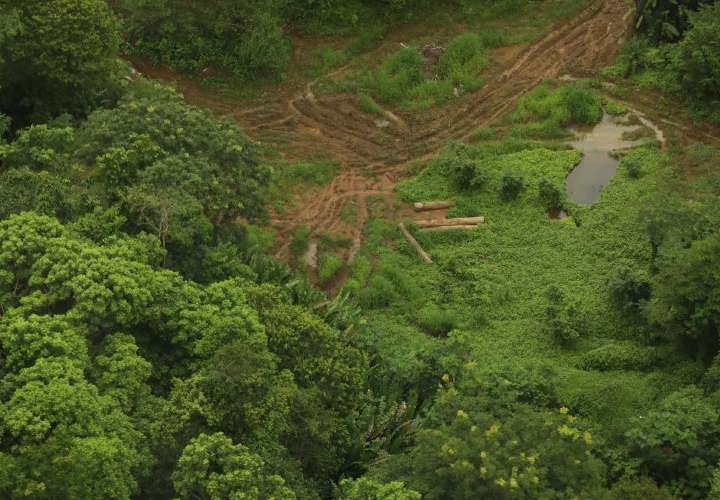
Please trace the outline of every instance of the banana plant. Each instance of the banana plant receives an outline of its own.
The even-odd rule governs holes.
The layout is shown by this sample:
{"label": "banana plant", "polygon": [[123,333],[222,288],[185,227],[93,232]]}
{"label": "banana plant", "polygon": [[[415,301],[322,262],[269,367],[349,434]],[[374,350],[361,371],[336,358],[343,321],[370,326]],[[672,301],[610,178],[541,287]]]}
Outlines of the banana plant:
{"label": "banana plant", "polygon": [[688,27],[688,13],[697,10],[700,5],[713,2],[710,0],[636,0],[636,28],[639,32],[643,32],[656,41],[671,42],[678,41]]}

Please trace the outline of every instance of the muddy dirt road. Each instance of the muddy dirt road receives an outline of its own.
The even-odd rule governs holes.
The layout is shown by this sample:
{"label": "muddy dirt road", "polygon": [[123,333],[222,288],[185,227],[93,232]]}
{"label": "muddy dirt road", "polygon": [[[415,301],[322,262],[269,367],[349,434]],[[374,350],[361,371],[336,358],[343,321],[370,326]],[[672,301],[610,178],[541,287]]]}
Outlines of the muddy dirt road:
{"label": "muddy dirt road", "polygon": [[[346,256],[350,261],[360,248],[364,228],[369,216],[369,200],[373,197],[391,197],[396,183],[408,162],[431,157],[451,139],[465,139],[477,129],[490,123],[515,104],[517,100],[544,80],[566,74],[581,75],[610,62],[619,49],[628,27],[628,7],[625,0],[592,0],[577,16],[562,22],[533,44],[512,54],[508,61],[479,91],[452,104],[442,111],[426,118],[404,119],[390,114],[381,127],[376,118],[361,112],[354,96],[346,94],[315,96],[315,82],[308,83],[301,92],[252,109],[239,109],[200,90],[190,82],[178,81],[178,87],[190,102],[233,115],[251,136],[270,143],[281,136],[277,147],[299,157],[319,155],[339,161],[344,167],[339,175],[327,185],[300,196],[292,210],[273,216],[273,224],[278,230],[278,256],[286,256],[293,231],[298,225],[307,225],[313,233],[330,232],[351,239],[353,243]],[[163,77],[147,67],[141,69],[151,76]]]}

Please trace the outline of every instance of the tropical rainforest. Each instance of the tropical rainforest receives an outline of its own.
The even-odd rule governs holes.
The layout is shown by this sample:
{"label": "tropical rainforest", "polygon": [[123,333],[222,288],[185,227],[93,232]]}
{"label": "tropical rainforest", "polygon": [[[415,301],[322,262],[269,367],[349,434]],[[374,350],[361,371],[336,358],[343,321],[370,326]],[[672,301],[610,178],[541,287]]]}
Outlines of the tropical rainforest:
{"label": "tropical rainforest", "polygon": [[[591,499],[624,500],[720,499],[720,1],[695,0],[0,0],[0,499],[362,500]],[[588,200],[576,197],[583,175],[590,175]]]}

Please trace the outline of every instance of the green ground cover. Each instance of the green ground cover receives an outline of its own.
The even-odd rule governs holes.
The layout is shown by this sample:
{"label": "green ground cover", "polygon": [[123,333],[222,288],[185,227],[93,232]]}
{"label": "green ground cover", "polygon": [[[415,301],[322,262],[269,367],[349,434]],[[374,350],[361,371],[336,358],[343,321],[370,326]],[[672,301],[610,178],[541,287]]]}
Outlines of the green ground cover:
{"label": "green ground cover", "polygon": [[[510,137],[473,144],[455,144],[426,165],[419,174],[398,186],[398,194],[407,202],[447,198],[455,203],[450,216],[486,216],[487,223],[472,231],[425,233],[414,231],[418,240],[436,261],[431,266],[421,262],[393,226],[378,217],[368,228],[368,240],[348,285],[368,310],[368,325],[363,339],[379,357],[376,376],[399,391],[411,386],[417,387],[422,377],[442,370],[455,376],[467,361],[486,367],[538,368],[552,374],[562,403],[598,424],[601,436],[621,440],[628,418],[650,408],[658,397],[691,382],[701,369],[693,361],[681,361],[661,346],[647,345],[635,326],[615,310],[608,291],[608,281],[618,267],[648,268],[652,255],[642,216],[644,208],[657,191],[657,179],[668,170],[668,155],[651,147],[634,149],[625,157],[617,174],[595,205],[584,207],[561,200],[571,217],[564,220],[550,219],[539,195],[538,183],[544,178],[564,194],[564,179],[581,158],[578,151],[559,148],[556,142],[522,141]],[[586,90],[566,87],[551,91],[542,89],[531,94],[518,107],[511,120],[524,126],[578,123],[589,111],[594,118],[599,117],[599,101],[593,98],[578,100],[591,103],[587,110],[570,109],[562,96]],[[570,347],[557,342],[547,328],[548,287],[557,286],[577,310],[580,336]],[[453,182],[452,169],[454,164],[471,164],[486,180],[478,190],[462,190]],[[523,179],[524,189],[510,202],[502,196],[502,178],[510,173]],[[557,117],[522,111],[539,108],[550,99],[555,114],[581,117],[557,121]],[[636,179],[624,174],[625,164],[638,164],[643,174]]]}

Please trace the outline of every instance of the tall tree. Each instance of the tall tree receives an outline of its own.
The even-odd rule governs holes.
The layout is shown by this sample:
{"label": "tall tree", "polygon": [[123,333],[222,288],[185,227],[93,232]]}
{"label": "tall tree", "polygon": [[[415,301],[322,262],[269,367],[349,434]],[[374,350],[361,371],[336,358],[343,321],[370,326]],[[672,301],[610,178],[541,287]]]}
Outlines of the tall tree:
{"label": "tall tree", "polygon": [[0,110],[23,121],[43,119],[66,112],[83,114],[91,110],[108,91],[120,41],[117,24],[106,2],[99,0],[28,0],[21,2],[10,0],[0,0],[0,7],[0,80]]}
{"label": "tall tree", "polygon": [[296,497],[292,490],[285,486],[284,478],[267,472],[263,459],[241,444],[234,444],[231,439],[220,432],[211,435],[201,434],[187,445],[183,452],[173,477],[175,488],[182,499],[194,499],[221,500],[226,499],[261,500],[292,500]]}

